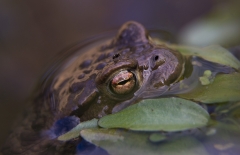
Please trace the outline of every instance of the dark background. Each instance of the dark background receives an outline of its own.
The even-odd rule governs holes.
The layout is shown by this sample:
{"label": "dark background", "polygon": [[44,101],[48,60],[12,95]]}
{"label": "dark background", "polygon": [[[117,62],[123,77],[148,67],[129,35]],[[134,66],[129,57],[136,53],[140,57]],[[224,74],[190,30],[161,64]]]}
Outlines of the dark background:
{"label": "dark background", "polygon": [[61,51],[71,46],[84,39],[99,33],[112,29],[116,29],[125,22],[131,20],[137,21],[149,28],[156,28],[166,30],[177,35],[182,28],[190,22],[208,13],[218,1],[210,0],[145,0],[141,1],[137,0],[49,0],[0,0],[0,147],[6,138],[12,123],[23,109],[37,82],[41,76],[57,55]]}

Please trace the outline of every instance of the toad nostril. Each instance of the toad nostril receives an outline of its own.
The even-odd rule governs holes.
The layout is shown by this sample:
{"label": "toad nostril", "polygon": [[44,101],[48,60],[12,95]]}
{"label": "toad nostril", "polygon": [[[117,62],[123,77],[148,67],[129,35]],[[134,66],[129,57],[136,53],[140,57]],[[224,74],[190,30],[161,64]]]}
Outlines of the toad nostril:
{"label": "toad nostril", "polygon": [[115,59],[119,57],[121,55],[118,53],[116,54],[111,58]]}
{"label": "toad nostril", "polygon": [[165,63],[165,59],[160,56],[162,55],[154,55],[151,59],[151,60],[150,64],[151,68],[155,70],[156,69],[160,66]]}

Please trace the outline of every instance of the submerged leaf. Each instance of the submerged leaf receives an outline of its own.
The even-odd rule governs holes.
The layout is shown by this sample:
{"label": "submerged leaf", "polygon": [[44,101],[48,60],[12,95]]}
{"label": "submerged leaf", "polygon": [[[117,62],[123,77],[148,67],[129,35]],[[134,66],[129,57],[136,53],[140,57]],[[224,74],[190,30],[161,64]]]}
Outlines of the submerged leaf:
{"label": "submerged leaf", "polygon": [[125,155],[123,154],[130,155],[160,155],[158,154],[165,155],[206,155],[208,154],[203,146],[200,142],[193,138],[188,137],[180,138],[176,139],[172,141],[168,141],[165,143],[151,143],[148,139],[151,133],[139,132],[131,132],[122,130],[110,129],[87,129],[81,131],[81,136],[87,141],[101,147],[107,151],[111,155]]}
{"label": "submerged leaf", "polygon": [[92,119],[92,120],[84,122],[83,122],[79,124],[71,130],[68,132],[58,137],[58,140],[65,141],[70,140],[79,136],[80,135],[80,131],[84,129],[91,128],[96,128],[98,127],[97,123],[98,119]]}
{"label": "submerged leaf", "polygon": [[149,136],[149,140],[152,142],[160,142],[166,140],[166,136],[165,136],[160,133],[153,133]]}
{"label": "submerged leaf", "polygon": [[141,131],[156,131],[160,130],[167,131],[179,131],[194,128],[205,126],[207,124],[209,117],[208,113],[200,106],[195,103],[194,102],[178,98],[164,98],[160,99],[151,99],[143,100],[139,103],[131,106],[117,113],[105,116],[100,119],[98,123],[100,127],[109,128],[122,128]]}
{"label": "submerged leaf", "polygon": [[208,85],[204,86],[200,86],[194,90],[188,93],[184,94],[180,94],[177,96],[184,98],[193,100],[198,101],[200,101],[204,103],[215,103],[233,101],[239,101],[240,99],[240,73],[236,73],[232,74],[227,74],[217,75],[212,83]]}

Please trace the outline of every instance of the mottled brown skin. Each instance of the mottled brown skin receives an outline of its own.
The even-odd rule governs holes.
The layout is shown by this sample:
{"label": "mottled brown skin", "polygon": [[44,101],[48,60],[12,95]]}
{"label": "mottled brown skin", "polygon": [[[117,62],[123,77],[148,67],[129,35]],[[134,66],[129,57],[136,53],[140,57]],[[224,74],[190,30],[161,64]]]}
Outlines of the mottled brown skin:
{"label": "mottled brown skin", "polygon": [[[148,98],[149,95],[154,97],[161,96],[161,93],[167,90],[171,84],[177,82],[183,74],[184,68],[184,58],[181,54],[166,47],[154,44],[148,36],[146,31],[143,26],[136,22],[128,22],[122,26],[117,35],[114,39],[98,47],[92,48],[82,54],[72,63],[60,71],[50,86],[43,91],[34,103],[32,112],[26,116],[21,126],[10,137],[3,151],[6,154],[12,154],[16,153],[25,154],[40,154],[38,150],[44,150],[47,146],[51,146],[57,155],[67,151],[70,155],[74,144],[65,143],[63,144],[54,139],[49,138],[48,131],[56,120],[60,119],[67,116],[73,116],[80,119],[81,122],[95,118],[99,118],[103,116],[120,110],[144,98]],[[126,77],[130,77],[135,80],[132,89],[126,93],[119,94],[112,92],[111,81],[116,75],[120,76],[112,83],[116,84],[121,77],[121,74],[117,75],[122,71],[127,71],[127,74],[122,72]],[[48,150],[44,152],[51,154],[52,152]],[[36,147],[34,151],[33,146]]]}
{"label": "mottled brown skin", "polygon": [[[82,122],[94,118],[98,118],[113,112],[112,108],[116,105],[133,98],[137,99],[145,97],[143,96],[134,96],[134,93],[144,86],[144,91],[154,90],[166,85],[168,86],[176,81],[182,74],[184,59],[181,54],[166,47],[156,45],[149,39],[145,30],[139,23],[133,22],[127,22],[120,30],[116,38],[112,41],[101,47],[99,47],[85,53],[81,56],[66,70],[59,75],[58,79],[53,87],[60,93],[55,95],[57,95],[60,101],[58,108],[58,111],[64,111],[65,115],[75,115],[79,117]],[[132,92],[122,95],[112,93],[109,89],[109,82],[120,70],[127,70],[133,72],[136,78],[136,84],[135,88]],[[150,76],[148,79],[144,79],[144,70],[150,72]],[[60,88],[59,85],[65,85]]]}

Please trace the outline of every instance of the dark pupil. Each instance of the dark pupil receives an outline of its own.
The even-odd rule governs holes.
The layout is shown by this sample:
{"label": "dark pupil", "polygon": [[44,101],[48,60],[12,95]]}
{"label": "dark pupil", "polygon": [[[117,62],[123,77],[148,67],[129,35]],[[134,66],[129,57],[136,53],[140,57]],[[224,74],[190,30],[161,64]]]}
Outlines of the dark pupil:
{"label": "dark pupil", "polygon": [[156,62],[159,58],[159,56],[155,56],[155,60]]}
{"label": "dark pupil", "polygon": [[118,83],[118,85],[123,85],[127,83],[130,79],[126,80],[125,80]]}

